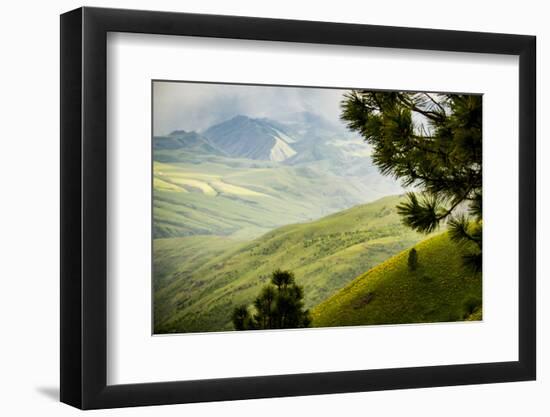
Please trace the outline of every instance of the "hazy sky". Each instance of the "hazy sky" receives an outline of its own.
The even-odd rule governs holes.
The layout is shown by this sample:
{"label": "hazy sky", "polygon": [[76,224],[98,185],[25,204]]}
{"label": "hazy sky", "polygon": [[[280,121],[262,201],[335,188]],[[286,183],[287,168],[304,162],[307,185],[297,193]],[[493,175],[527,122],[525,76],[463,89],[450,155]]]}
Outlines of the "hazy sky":
{"label": "hazy sky", "polygon": [[286,115],[297,112],[306,111],[318,114],[335,123],[339,123],[340,103],[344,90],[312,88],[279,87],[171,82],[155,82],[153,88],[154,111],[153,128],[155,135],[163,135],[177,129],[182,129],[187,131],[196,130],[203,130],[214,124],[228,119],[240,114],[252,117],[266,117],[283,121]]}

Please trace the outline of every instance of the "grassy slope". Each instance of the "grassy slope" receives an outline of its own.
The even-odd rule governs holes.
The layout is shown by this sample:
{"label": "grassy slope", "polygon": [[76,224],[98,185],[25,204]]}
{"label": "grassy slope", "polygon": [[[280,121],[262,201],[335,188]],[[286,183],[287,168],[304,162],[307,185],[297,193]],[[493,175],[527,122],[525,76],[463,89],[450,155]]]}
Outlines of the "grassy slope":
{"label": "grassy slope", "polygon": [[238,244],[229,239],[212,236],[190,237],[174,239],[155,239],[154,244],[155,327],[157,333],[168,332],[211,331],[231,329],[230,315],[234,307],[243,303],[250,303],[267,281],[272,271],[278,268],[292,270],[296,275],[298,283],[304,286],[307,307],[313,306],[330,296],[359,274],[371,268],[419,241],[422,237],[401,224],[401,220],[394,208],[400,198],[394,196],[381,199],[373,203],[357,206],[313,222],[285,226],[267,233],[251,242]]}
{"label": "grassy slope", "polygon": [[358,277],[331,297],[315,307],[312,312],[314,327],[320,327],[355,325],[439,322],[463,320],[481,320],[482,314],[481,309],[482,287],[481,275],[467,270],[462,263],[461,255],[467,248],[459,250],[449,239],[446,232],[420,242],[415,246],[418,253],[419,265],[416,271],[410,272],[407,265],[408,250],[402,252]]}
{"label": "grassy slope", "polygon": [[155,292],[165,286],[170,282],[189,275],[201,265],[218,256],[230,250],[242,242],[234,239],[216,236],[191,236],[183,238],[174,238],[158,239],[154,240],[153,248],[154,252],[154,271],[155,275],[154,286]]}

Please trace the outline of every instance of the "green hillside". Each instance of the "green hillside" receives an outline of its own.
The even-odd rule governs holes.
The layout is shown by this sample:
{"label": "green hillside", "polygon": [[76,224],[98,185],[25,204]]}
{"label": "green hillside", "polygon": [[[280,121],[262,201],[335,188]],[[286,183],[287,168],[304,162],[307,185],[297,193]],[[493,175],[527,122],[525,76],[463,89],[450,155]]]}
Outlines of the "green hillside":
{"label": "green hillside", "polygon": [[272,271],[278,268],[290,270],[295,273],[298,284],[304,287],[306,307],[314,306],[333,294],[357,276],[416,243],[423,237],[403,225],[395,208],[401,197],[385,197],[373,203],[353,207],[313,222],[290,225],[273,230],[249,242],[240,242],[226,237],[212,236],[195,236],[154,240],[154,317],[155,333],[228,330],[232,328],[230,315],[235,306],[252,302],[260,289],[267,282]]}
{"label": "green hillside", "polygon": [[418,243],[415,247],[418,254],[418,268],[414,271],[410,271],[407,264],[408,250],[402,252],[358,277],[342,289],[312,310],[313,326],[319,327],[384,324],[440,322],[463,320],[481,320],[482,281],[480,273],[474,273],[463,267],[462,256],[468,248],[459,249],[455,243],[451,243],[446,232]]}

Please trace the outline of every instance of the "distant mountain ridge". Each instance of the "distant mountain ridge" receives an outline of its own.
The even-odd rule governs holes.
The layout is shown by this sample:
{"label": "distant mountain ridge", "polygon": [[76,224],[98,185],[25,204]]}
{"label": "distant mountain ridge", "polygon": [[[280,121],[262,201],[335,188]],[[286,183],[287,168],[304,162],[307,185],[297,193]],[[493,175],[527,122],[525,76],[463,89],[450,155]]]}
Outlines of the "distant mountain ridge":
{"label": "distant mountain ridge", "polygon": [[282,161],[291,157],[296,154],[296,150],[291,145],[296,141],[285,130],[281,124],[272,122],[268,119],[255,119],[240,115],[209,128],[203,133],[214,145],[230,156],[259,160]]}
{"label": "distant mountain ridge", "polygon": [[194,131],[188,132],[181,130],[176,130],[165,136],[155,136],[153,139],[153,148],[159,150],[169,150],[184,149],[197,152],[215,155],[226,156],[226,153],[211,143],[208,139]]}
{"label": "distant mountain ridge", "polygon": [[154,141],[154,148],[159,150],[179,149],[190,150],[201,153],[256,160],[283,162],[293,165],[297,163],[308,162],[329,158],[342,158],[345,152],[345,148],[338,149],[331,144],[327,144],[328,140],[337,137],[345,140],[351,137],[344,127],[335,125],[318,115],[307,112],[300,112],[287,115],[282,120],[275,120],[268,118],[255,118],[244,115],[238,115],[211,126],[205,130],[198,133],[194,131],[176,130],[165,136],[155,136]]}

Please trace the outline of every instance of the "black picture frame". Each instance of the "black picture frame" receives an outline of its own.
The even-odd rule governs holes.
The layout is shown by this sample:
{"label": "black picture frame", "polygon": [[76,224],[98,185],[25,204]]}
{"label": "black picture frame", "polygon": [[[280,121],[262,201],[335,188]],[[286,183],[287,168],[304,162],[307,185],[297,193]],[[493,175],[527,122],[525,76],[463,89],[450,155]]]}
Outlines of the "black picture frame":
{"label": "black picture frame", "polygon": [[[532,380],[536,378],[536,115],[536,38],[532,36],[439,30],[242,17],[83,7],[61,15],[61,358],[61,401],[82,409],[89,409],[337,393]],[[265,376],[118,385],[107,385],[107,262],[107,180],[106,41],[108,32],[120,32],[343,45],[515,55],[519,58],[519,361],[505,362]]]}

